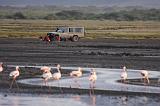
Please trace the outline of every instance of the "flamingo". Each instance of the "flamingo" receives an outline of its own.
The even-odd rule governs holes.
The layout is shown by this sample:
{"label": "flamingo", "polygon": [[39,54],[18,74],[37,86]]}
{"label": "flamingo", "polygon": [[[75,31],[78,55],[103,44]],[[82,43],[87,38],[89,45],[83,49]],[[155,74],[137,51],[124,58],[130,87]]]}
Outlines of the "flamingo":
{"label": "flamingo", "polygon": [[95,83],[97,79],[97,77],[95,69],[92,68],[90,73],[89,80],[91,82],[90,85],[91,90],[90,93],[91,95],[91,91],[92,91],[94,95],[94,91]]}
{"label": "flamingo", "polygon": [[16,84],[18,89],[19,89],[18,85],[16,81],[16,79],[20,74],[19,69],[20,71],[19,66],[16,66],[16,70],[11,72],[10,73],[9,75],[12,79],[12,81],[10,85],[10,88],[11,90],[14,80]]}
{"label": "flamingo", "polygon": [[[71,77],[77,78],[82,76],[82,68],[80,67],[79,66],[78,70],[74,71],[73,70],[70,74]],[[79,87],[80,87],[80,85],[76,79],[75,80],[75,84],[76,82]]]}
{"label": "flamingo", "polygon": [[95,69],[92,68],[91,71],[89,78],[89,81],[91,81],[90,87],[93,88],[95,87],[95,83],[97,79],[97,77]]}
{"label": "flamingo", "polygon": [[142,76],[144,80],[144,83],[146,83],[146,81],[149,85],[150,82],[148,76],[149,74],[147,70],[143,70],[141,71],[140,72],[140,73]]}
{"label": "flamingo", "polygon": [[54,80],[58,80],[58,86],[60,89],[61,93],[63,93],[63,91],[61,90],[59,81],[61,77],[61,68],[60,64],[57,64],[57,68],[56,66],[58,72],[54,73],[52,76],[52,77]]}
{"label": "flamingo", "polygon": [[4,71],[3,70],[3,63],[1,61],[0,66],[0,72]]}
{"label": "flamingo", "polygon": [[52,74],[49,69],[48,71],[42,74],[42,78],[44,79],[45,86],[47,86],[47,82],[49,78],[50,80],[52,78]]}
{"label": "flamingo", "polygon": [[[45,86],[47,86],[47,84],[48,80],[52,78],[51,68],[46,66],[43,66],[43,68],[42,66],[40,70],[43,72],[42,76]],[[42,86],[41,87],[42,89]],[[50,87],[49,88],[50,90]]]}
{"label": "flamingo", "polygon": [[127,74],[127,70],[126,66],[123,66],[123,69],[121,73],[121,82],[123,82],[123,83],[127,80],[127,76],[128,76]]}
{"label": "flamingo", "polygon": [[60,64],[57,64],[57,68],[56,66],[58,72],[57,72],[52,75],[54,80],[59,80],[61,77],[61,71],[60,73],[61,68]]}

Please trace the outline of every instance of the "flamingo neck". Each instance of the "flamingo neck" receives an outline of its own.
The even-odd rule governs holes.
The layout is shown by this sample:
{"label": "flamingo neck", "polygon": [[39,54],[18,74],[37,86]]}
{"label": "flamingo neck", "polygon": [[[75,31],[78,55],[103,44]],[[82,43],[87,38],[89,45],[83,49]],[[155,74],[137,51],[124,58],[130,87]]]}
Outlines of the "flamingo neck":
{"label": "flamingo neck", "polygon": [[17,69],[15,70],[19,72],[19,68],[15,68]]}
{"label": "flamingo neck", "polygon": [[93,72],[93,75],[96,75],[96,72]]}
{"label": "flamingo neck", "polygon": [[58,73],[62,73],[60,71],[60,68],[58,66],[57,69]]}
{"label": "flamingo neck", "polygon": [[126,72],[126,67],[123,67],[123,71]]}
{"label": "flamingo neck", "polygon": [[79,72],[81,72],[81,69],[78,69]]}

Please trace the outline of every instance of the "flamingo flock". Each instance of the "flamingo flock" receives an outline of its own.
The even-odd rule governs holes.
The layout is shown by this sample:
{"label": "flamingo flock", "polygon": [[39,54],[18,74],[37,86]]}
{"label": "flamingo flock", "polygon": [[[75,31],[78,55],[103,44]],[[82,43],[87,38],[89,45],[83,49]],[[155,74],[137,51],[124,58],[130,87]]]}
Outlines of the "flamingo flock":
{"label": "flamingo flock", "polygon": [[[59,82],[59,81],[61,77],[61,68],[60,64],[57,64],[57,68],[56,66],[57,70],[58,71],[53,74],[51,72],[51,68],[47,66],[40,67],[42,68],[40,69],[42,72],[42,78],[44,81],[46,87],[48,85],[48,81],[49,79],[58,80],[58,86],[60,87]],[[61,91],[62,93],[62,90],[60,89]],[[50,85],[49,88],[50,90]]]}
{"label": "flamingo flock", "polygon": [[[41,67],[40,70],[42,73],[42,75],[41,76],[46,87],[48,85],[48,81],[49,79],[52,80],[52,79],[54,80],[58,80],[58,85],[60,88],[59,84],[59,80],[60,80],[62,76],[61,72],[61,68],[60,64],[57,64],[56,66],[57,72],[56,72],[52,74],[51,69],[50,67],[46,66]],[[90,75],[88,76],[89,86],[92,92],[94,92],[93,90],[95,87],[96,82],[97,78],[96,70],[93,68],[91,68]],[[12,80],[10,85],[10,89],[12,89],[13,83],[14,85],[14,82],[19,90],[19,87],[16,81],[17,77],[19,77],[20,73],[20,69],[19,66],[16,66],[15,70],[11,72],[10,71],[9,78],[13,79]],[[69,75],[73,78],[75,83],[80,87],[80,85],[78,81],[78,78],[82,77],[83,73],[82,72],[82,68],[80,67],[77,68],[79,69],[70,72]],[[140,75],[141,75],[144,82],[145,83],[149,84],[150,83],[149,78],[149,72],[146,70],[142,70],[140,71]],[[123,83],[125,83],[128,77],[127,70],[126,66],[123,66],[122,71],[120,75],[121,81]],[[1,61],[0,66],[0,72],[4,71],[3,70],[3,64]]]}
{"label": "flamingo flock", "polygon": [[[142,77],[142,79],[145,81],[143,81],[146,85],[146,83],[149,84],[150,83],[149,78],[149,72],[146,70],[141,70],[140,73]],[[125,67],[124,65],[120,76],[121,78],[121,82],[125,83],[128,77],[126,65]]]}

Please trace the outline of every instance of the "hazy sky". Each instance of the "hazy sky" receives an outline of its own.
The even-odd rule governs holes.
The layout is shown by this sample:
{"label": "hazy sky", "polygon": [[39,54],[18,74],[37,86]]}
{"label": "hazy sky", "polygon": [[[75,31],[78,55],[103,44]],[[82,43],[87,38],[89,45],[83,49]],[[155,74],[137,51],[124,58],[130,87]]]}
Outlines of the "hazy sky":
{"label": "hazy sky", "polygon": [[113,5],[120,6],[139,6],[154,7],[158,7],[159,9],[160,5],[160,0],[0,0],[0,5],[8,5],[17,6],[34,5],[62,5],[71,6],[69,5],[73,6],[75,5],[86,6],[113,6]]}

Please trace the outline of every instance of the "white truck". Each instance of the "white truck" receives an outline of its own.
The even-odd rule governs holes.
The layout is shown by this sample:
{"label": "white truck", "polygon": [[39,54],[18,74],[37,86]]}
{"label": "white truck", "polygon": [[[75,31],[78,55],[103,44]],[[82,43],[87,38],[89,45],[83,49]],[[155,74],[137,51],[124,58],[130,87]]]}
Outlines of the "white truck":
{"label": "white truck", "polygon": [[47,35],[49,37],[50,41],[59,40],[67,40],[68,39],[74,42],[78,41],[81,37],[84,37],[85,33],[84,27],[59,27],[61,28],[57,28],[55,32],[48,32]]}

